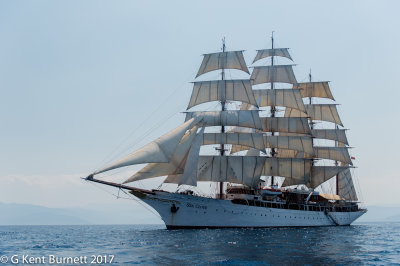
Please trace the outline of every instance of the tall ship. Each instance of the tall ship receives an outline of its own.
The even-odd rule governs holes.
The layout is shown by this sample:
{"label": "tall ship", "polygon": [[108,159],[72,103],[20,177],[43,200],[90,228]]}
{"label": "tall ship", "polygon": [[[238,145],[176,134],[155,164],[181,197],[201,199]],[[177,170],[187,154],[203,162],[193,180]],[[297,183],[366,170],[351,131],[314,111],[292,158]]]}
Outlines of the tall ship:
{"label": "tall ship", "polygon": [[[160,216],[168,229],[195,228],[312,226],[336,226],[349,225],[366,212],[360,205],[351,172],[354,158],[350,156],[347,138],[328,81],[312,81],[311,70],[306,82],[298,82],[291,64],[277,64],[277,60],[292,61],[288,48],[275,48],[273,35],[271,36],[272,48],[258,50],[251,67],[247,66],[242,51],[226,51],[224,39],[220,52],[205,54],[193,84],[193,91],[185,113],[186,117],[183,124],[141,148],[87,176],[85,180],[115,187],[129,193],[153,208]],[[121,183],[108,181],[107,173],[116,169],[139,164],[146,165]],[[135,183],[156,177],[165,177],[163,184],[176,184],[173,191],[163,189],[161,185],[156,189],[141,189]],[[211,102],[219,102],[217,110],[193,111],[193,107],[201,108]],[[221,77],[216,80],[198,80],[204,74],[219,71]],[[246,79],[231,79],[225,74],[229,71],[246,73]],[[202,184],[209,184],[210,194],[199,193],[197,188]]]}

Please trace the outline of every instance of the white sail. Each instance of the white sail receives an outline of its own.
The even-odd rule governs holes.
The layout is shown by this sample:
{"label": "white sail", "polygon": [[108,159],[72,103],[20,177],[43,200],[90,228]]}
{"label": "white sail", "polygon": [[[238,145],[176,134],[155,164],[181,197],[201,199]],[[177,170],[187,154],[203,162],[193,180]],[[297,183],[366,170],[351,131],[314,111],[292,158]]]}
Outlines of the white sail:
{"label": "white sail", "polygon": [[[345,131],[348,129],[312,129],[311,132],[312,137],[319,139],[325,139],[330,140],[337,141],[346,145],[348,145],[347,137],[346,136]],[[307,136],[306,134],[296,133],[292,133],[282,132],[278,135],[283,136]]]}
{"label": "white sail", "polygon": [[286,108],[284,116],[287,117],[309,117],[313,120],[318,120],[335,123],[339,125],[343,126],[337,111],[336,104],[306,104],[305,106],[307,111],[306,113],[299,111],[300,110],[290,108]]}
{"label": "white sail", "polygon": [[111,164],[100,170],[95,172],[94,174],[98,174],[107,171],[122,167],[138,164],[147,163],[165,162],[169,162],[169,161],[177,146],[180,141],[187,130],[192,127],[193,123],[197,122],[197,119],[188,119],[185,123],[166,134],[136,151]]}
{"label": "white sail", "polygon": [[166,163],[151,163],[147,165],[124,182],[125,183],[156,177],[169,175],[182,174],[185,166],[187,156],[191,146],[195,138],[198,127],[196,126],[185,134],[171,158],[170,162]]}
{"label": "white sail", "polygon": [[228,182],[244,184],[251,187],[257,187],[264,165],[266,157],[256,156],[199,156],[198,173],[198,181]]}
{"label": "white sail", "polygon": [[204,126],[197,135],[190,149],[187,157],[185,166],[183,174],[181,179],[180,179],[178,184],[180,185],[184,184],[194,186],[198,185],[197,184],[197,177],[198,163],[200,148],[202,142],[204,131]]}
{"label": "white sail", "polygon": [[223,144],[233,144],[246,146],[248,150],[250,147],[263,151],[265,150],[264,144],[263,133],[237,133],[231,132],[233,133],[205,133],[203,136],[203,140],[202,145]]}
{"label": "white sail", "polygon": [[[276,157],[279,158],[305,158],[308,154],[303,153],[296,150],[282,149],[276,149]],[[312,158],[311,154],[310,156],[309,154],[309,158]]]}
{"label": "white sail", "polygon": [[342,162],[348,164],[352,164],[351,158],[348,151],[348,147],[314,147],[315,155],[316,158],[328,159]]}
{"label": "white sail", "polygon": [[257,50],[257,54],[253,62],[254,63],[259,60],[265,58],[273,56],[276,56],[285,57],[291,60],[293,60],[292,59],[288,51],[288,48],[275,48],[271,49],[267,49]]}
{"label": "white sail", "polygon": [[241,70],[247,73],[249,73],[248,69],[245,62],[242,51],[230,51],[228,52],[221,52],[215,53],[205,54],[201,65],[199,70],[196,76],[197,77],[208,72],[220,69],[236,69]]}
{"label": "white sail", "polygon": [[255,148],[251,148],[246,152],[246,156],[260,156],[260,150],[254,149]]}
{"label": "white sail", "polygon": [[266,159],[265,164],[262,175],[267,176],[277,176],[286,177],[285,180],[289,178],[293,178],[303,180],[305,184],[309,182],[311,169],[311,160],[307,159],[278,158],[270,157]]}
{"label": "white sail", "polygon": [[[251,128],[239,127],[232,127],[226,132],[231,133],[262,133],[262,131]],[[249,146],[245,145],[233,144],[230,152],[231,154],[244,150],[248,150],[249,148]],[[247,110],[247,108],[248,108],[252,109],[256,107],[246,104],[247,103],[243,103],[241,107],[241,110]],[[262,138],[262,142],[264,142],[263,140]]]}
{"label": "white sail", "polygon": [[198,124],[201,126],[233,126],[248,127],[258,129],[262,129],[260,118],[259,119],[258,111],[254,110],[245,110],[247,111],[239,110],[230,110],[226,111],[212,111],[194,112],[190,112],[186,113],[186,121],[192,118],[200,118],[203,120]]}
{"label": "white sail", "polygon": [[338,178],[339,196],[347,200],[354,201],[358,201],[356,190],[354,186],[354,185],[351,174],[350,169],[346,169],[348,170],[343,171],[338,174]]}
{"label": "white sail", "polygon": [[343,129],[314,129],[312,130],[311,130],[313,138],[314,137],[320,139],[324,139],[337,141],[342,143],[348,145],[348,141],[345,132],[347,130]]}
{"label": "white sail", "polygon": [[272,66],[256,66],[253,71],[251,75],[250,79],[253,85],[274,82],[280,82],[285,83],[296,84],[297,82],[291,65],[276,65]]}
{"label": "white sail", "polygon": [[189,109],[194,106],[200,104],[213,101],[220,101],[224,102],[229,101],[239,101],[248,103],[252,105],[257,106],[253,93],[251,85],[250,80],[216,80],[214,81],[208,81],[194,82],[193,92],[187,109]]}
{"label": "white sail", "polygon": [[348,167],[338,166],[313,166],[311,170],[311,178],[310,182],[309,187],[314,188],[318,187],[320,185],[341,172],[344,171],[350,167],[346,166]]}
{"label": "white sail", "polygon": [[343,162],[348,164],[352,164],[350,155],[349,155],[348,151],[348,147],[318,147],[314,146],[314,156],[311,154],[295,150],[282,149],[278,149],[277,152],[277,157],[282,158],[316,158],[333,160]]}
{"label": "white sail", "polygon": [[266,148],[274,148],[285,149],[303,152],[308,154],[313,155],[314,153],[312,142],[312,138],[311,137],[303,136],[264,136],[264,144]]}
{"label": "white sail", "polygon": [[259,107],[270,106],[281,106],[296,109],[302,112],[306,112],[306,110],[299,90],[287,89],[273,89],[275,90],[267,89],[261,90],[254,90],[254,97],[259,100]]}
{"label": "white sail", "polygon": [[329,85],[330,84],[326,81],[321,81],[323,82],[310,82],[298,83],[293,86],[294,89],[299,89],[303,98],[309,97],[313,97],[326,98],[334,100],[334,96],[333,98]]}
{"label": "white sail", "polygon": [[311,133],[307,118],[293,117],[261,117],[262,128],[264,132],[281,132],[294,133],[309,134]]}

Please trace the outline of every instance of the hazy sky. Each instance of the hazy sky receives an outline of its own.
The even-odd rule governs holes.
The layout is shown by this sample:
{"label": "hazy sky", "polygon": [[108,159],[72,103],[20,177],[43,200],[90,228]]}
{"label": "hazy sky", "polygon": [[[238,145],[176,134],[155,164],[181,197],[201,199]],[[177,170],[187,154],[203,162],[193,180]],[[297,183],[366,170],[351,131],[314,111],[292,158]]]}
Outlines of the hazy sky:
{"label": "hazy sky", "polygon": [[191,91],[191,84],[201,62],[201,54],[219,51],[224,35],[228,50],[244,49],[247,63],[254,57],[256,49],[266,48],[270,43],[270,32],[275,31],[276,46],[289,47],[296,65],[295,70],[298,81],[305,81],[310,67],[315,80],[329,80],[345,127],[349,129],[348,136],[357,168],[356,172],[366,204],[400,204],[399,152],[400,76],[400,34],[399,1],[147,1],[94,1],[0,1],[0,8],[0,163],[0,202],[29,203],[61,207],[108,203],[121,204],[105,192],[79,179],[106,163],[117,148],[119,156],[130,147],[137,148],[180,124],[184,118],[180,112],[185,110]]}

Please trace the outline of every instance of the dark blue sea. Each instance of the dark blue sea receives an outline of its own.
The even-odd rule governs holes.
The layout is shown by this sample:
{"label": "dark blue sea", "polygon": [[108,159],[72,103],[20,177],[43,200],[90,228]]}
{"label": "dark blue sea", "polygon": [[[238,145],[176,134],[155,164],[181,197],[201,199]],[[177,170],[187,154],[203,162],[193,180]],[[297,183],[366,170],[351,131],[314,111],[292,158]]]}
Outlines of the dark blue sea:
{"label": "dark blue sea", "polygon": [[346,264],[359,265],[390,265],[400,264],[400,223],[371,223],[341,227],[299,228],[241,229],[180,230],[168,231],[162,225],[140,225],[46,226],[0,226],[0,260],[7,265],[47,265],[57,261],[65,265],[86,265],[91,263],[109,265],[120,265],[142,264],[147,265],[289,265],[297,264],[318,265],[342,265]]}

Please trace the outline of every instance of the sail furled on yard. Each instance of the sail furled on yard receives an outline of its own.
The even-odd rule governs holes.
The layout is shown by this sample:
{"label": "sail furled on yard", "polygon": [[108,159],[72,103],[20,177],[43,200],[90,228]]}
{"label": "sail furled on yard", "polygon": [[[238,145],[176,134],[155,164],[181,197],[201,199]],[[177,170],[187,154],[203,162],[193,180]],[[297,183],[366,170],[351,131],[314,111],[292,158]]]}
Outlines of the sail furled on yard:
{"label": "sail furled on yard", "polygon": [[280,82],[285,83],[296,84],[297,82],[293,70],[292,65],[273,65],[269,66],[255,66],[251,75],[250,80],[252,81],[252,85],[275,82]]}
{"label": "sail furled on yard", "polygon": [[196,133],[199,127],[195,126],[185,134],[180,142],[173,155],[168,163],[150,163],[136,173],[125,181],[123,182],[126,183],[156,177],[169,175],[182,174],[184,169],[188,153],[196,136]]}
{"label": "sail furled on yard", "polygon": [[308,122],[306,118],[298,117],[261,117],[260,120],[261,120],[262,128],[264,132],[283,132],[292,133],[309,134],[311,133],[310,128]]}
{"label": "sail furled on yard", "polygon": [[245,110],[247,111],[239,110],[229,110],[227,111],[211,111],[189,112],[186,113],[186,121],[193,118],[197,118],[202,119],[199,123],[200,126],[233,126],[246,127],[258,129],[262,129],[260,118],[257,110]]}
{"label": "sail furled on yard", "polygon": [[288,48],[275,48],[271,49],[267,49],[257,50],[257,52],[256,56],[253,61],[253,63],[261,59],[274,56],[278,56],[287,58],[291,60],[293,60],[292,59],[289,53]]}
{"label": "sail furled on yard", "polygon": [[331,92],[328,81],[323,81],[321,82],[308,82],[298,83],[293,85],[293,89],[299,89],[302,97],[304,98],[309,97],[313,97],[326,98],[334,100],[334,98]]}
{"label": "sail furled on yard", "polygon": [[220,80],[206,81],[194,82],[193,90],[191,98],[187,109],[200,104],[213,101],[219,101],[224,102],[229,100],[232,101],[239,101],[248,103],[252,105],[257,106],[253,93],[251,85],[250,80],[242,79],[244,80]]}
{"label": "sail furled on yard", "polygon": [[310,182],[309,187],[314,188],[314,189],[331,178],[348,169],[350,167],[346,166],[313,166],[311,170],[311,178]]}
{"label": "sail furled on yard", "polygon": [[307,104],[305,105],[307,112],[305,113],[300,111],[296,109],[290,108],[286,108],[284,116],[287,117],[309,117],[313,120],[318,120],[335,123],[341,126],[343,126],[343,125],[338,114],[336,106],[338,104]]}
{"label": "sail furled on yard", "polygon": [[260,107],[269,106],[278,106],[287,107],[298,110],[302,112],[306,112],[306,110],[299,90],[287,89],[273,89],[275,90],[267,89],[263,89],[261,90],[254,90],[254,96],[258,101]]}
{"label": "sail furled on yard", "polygon": [[207,73],[211,71],[222,69],[236,69],[241,70],[249,74],[249,71],[245,62],[242,51],[229,51],[227,52],[221,52],[206,54],[204,56],[202,63],[196,76],[196,78],[201,75]]}
{"label": "sail furled on yard", "polygon": [[350,169],[346,169],[348,170],[343,171],[338,174],[338,178],[339,196],[347,200],[354,201],[358,201],[356,190],[353,181],[351,174]]}
{"label": "sail furled on yard", "polygon": [[227,144],[242,145],[247,147],[247,149],[252,148],[263,151],[265,151],[263,133],[240,133],[231,132],[227,133],[204,133],[203,138],[202,145],[223,144]]}
{"label": "sail furled on yard", "polygon": [[93,174],[97,174],[115,169],[131,165],[147,163],[168,162],[173,154],[180,141],[187,130],[192,127],[193,124],[199,120],[197,119],[188,119],[186,122],[173,130],[141,148],[138,150],[132,153],[96,172]]}
{"label": "sail furled on yard", "polygon": [[259,179],[262,173],[266,157],[256,156],[200,156],[198,166],[198,181],[226,182],[230,182],[242,184],[255,188],[258,185]]}
{"label": "sail furled on yard", "polygon": [[311,155],[315,154],[314,153],[312,142],[312,138],[307,136],[264,136],[264,144],[266,148],[274,148],[292,150],[306,153]]}

